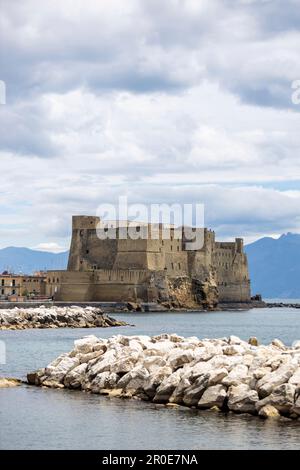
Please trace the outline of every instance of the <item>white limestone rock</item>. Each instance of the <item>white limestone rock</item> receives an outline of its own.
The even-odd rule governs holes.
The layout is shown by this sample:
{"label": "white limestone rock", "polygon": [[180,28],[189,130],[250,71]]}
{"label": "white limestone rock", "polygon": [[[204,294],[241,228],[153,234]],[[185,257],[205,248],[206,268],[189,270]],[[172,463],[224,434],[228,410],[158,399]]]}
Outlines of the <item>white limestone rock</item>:
{"label": "white limestone rock", "polygon": [[201,408],[212,408],[213,406],[217,406],[218,408],[222,408],[227,393],[227,389],[224,385],[218,384],[219,385],[214,385],[207,388],[204,392],[201,398],[198,403],[198,407]]}
{"label": "white limestone rock", "polygon": [[216,384],[224,383],[224,381],[228,375],[228,373],[227,369],[223,368],[219,368],[221,369],[214,369],[209,372],[209,386],[218,385]]}
{"label": "white limestone rock", "polygon": [[[159,356],[148,356],[143,358],[143,364],[146,369],[150,372],[150,374],[162,367],[166,366],[167,362],[163,357]],[[170,367],[170,369],[172,373],[172,369]]]}
{"label": "white limestone rock", "polygon": [[156,391],[156,393],[153,399],[154,403],[164,403],[168,402],[171,396],[175,389],[178,385],[181,379],[182,371],[182,369],[179,369],[173,373],[169,376],[164,379],[159,386]]}
{"label": "white limestone rock", "polygon": [[263,398],[267,396],[272,393],[273,389],[278,386],[287,382],[293,374],[296,368],[295,365],[290,363],[291,364],[282,365],[277,369],[270,373],[265,375],[257,382],[256,389],[260,397]]}
{"label": "white limestone rock", "polygon": [[242,364],[238,364],[232,369],[231,370],[228,375],[223,378],[222,382],[223,384],[228,387],[232,385],[236,386],[242,383],[248,383],[250,379],[249,376],[248,372],[248,368],[246,365]]}
{"label": "white limestone rock", "polygon": [[223,352],[224,354],[229,356],[238,355],[243,355],[245,352],[246,351],[244,346],[235,344],[233,344],[223,347]]}
{"label": "white limestone rock", "polygon": [[183,402],[183,398],[186,390],[190,387],[191,387],[191,383],[187,378],[183,377],[182,377],[180,381],[170,397],[169,400],[170,403],[178,404],[182,404]]}
{"label": "white limestone rock", "polygon": [[260,368],[252,370],[254,371],[249,370],[249,373],[253,372],[253,377],[257,380],[259,380],[265,376],[266,375],[272,372],[272,371],[271,367],[262,367]]}
{"label": "white limestone rock", "polygon": [[193,350],[189,349],[186,349],[182,351],[180,348],[176,348],[172,350],[171,351],[166,360],[168,365],[174,369],[178,369],[177,368],[182,366],[187,363],[190,363],[194,358],[194,354]]}
{"label": "white limestone rock", "polygon": [[118,382],[118,388],[135,391],[135,392],[143,389],[146,382],[149,377],[149,373],[147,369],[141,366],[137,367],[136,367],[122,377]]}
{"label": "white limestone rock", "polygon": [[93,377],[101,373],[106,371],[110,371],[111,368],[115,362],[116,358],[116,352],[114,349],[110,349],[103,355],[101,355],[97,362],[95,364],[88,368],[88,376]]}
{"label": "white limestone rock", "polygon": [[[78,366],[80,363],[78,358],[76,357],[70,357],[66,356],[61,359],[58,364],[54,365],[56,363],[52,363],[47,366],[45,370],[45,375],[49,376],[51,381],[59,383],[63,381],[65,375],[74,368]],[[48,378],[47,381],[49,380]]]}
{"label": "white limestone rock", "polygon": [[83,382],[84,382],[86,369],[87,369],[87,363],[81,363],[81,364],[75,367],[68,372],[64,377],[63,384],[64,382],[65,387],[69,388],[76,389],[81,387]]}
{"label": "white limestone rock", "polygon": [[193,385],[185,390],[185,392],[183,398],[183,403],[188,406],[196,406],[204,392],[209,385],[210,374],[206,373],[197,378]]}
{"label": "white limestone rock", "polygon": [[298,367],[295,371],[293,375],[290,377],[288,382],[296,386],[300,386],[300,367]]}
{"label": "white limestone rock", "polygon": [[257,392],[255,390],[251,390],[247,384],[242,384],[230,387],[228,393],[228,408],[233,411],[243,413],[255,413],[256,411],[255,405],[259,399]]}
{"label": "white limestone rock", "polygon": [[140,354],[142,353],[144,348],[143,349],[143,344],[139,341],[135,339],[130,339],[129,341],[129,345],[128,345],[131,351],[134,351]]}
{"label": "white limestone rock", "polygon": [[75,349],[78,353],[80,353],[84,354],[93,352],[93,347],[97,344],[99,344],[99,341],[97,337],[93,335],[90,335],[80,339],[74,341]]}
{"label": "white limestone rock", "polygon": [[283,342],[278,339],[274,339],[271,343],[274,347],[284,351],[285,349],[286,351],[286,347]]}
{"label": "white limestone rock", "polygon": [[81,364],[90,362],[91,361],[98,358],[104,354],[104,352],[103,350],[99,350],[97,351],[93,351],[93,352],[82,354],[84,353],[78,353],[76,356]]}
{"label": "white limestone rock", "polygon": [[106,371],[97,375],[93,380],[90,385],[89,389],[94,393],[100,393],[104,389],[112,389],[116,387],[119,380],[119,376],[116,373],[112,372]]}
{"label": "white limestone rock", "polygon": [[151,372],[144,385],[144,391],[151,399],[155,396],[157,388],[162,384],[162,382],[172,375],[173,371],[172,368],[164,365],[164,366],[156,368],[152,371]]}
{"label": "white limestone rock", "polygon": [[261,400],[256,403],[256,408],[259,412],[259,410],[266,405],[271,405],[278,410],[281,414],[288,414],[294,405],[294,399],[296,388],[295,386],[289,383],[284,383],[274,388],[271,394],[265,398]]}
{"label": "white limestone rock", "polygon": [[114,372],[118,374],[125,374],[131,371],[135,366],[138,360],[139,354],[138,352],[134,351],[137,354],[134,354],[119,358],[116,362],[112,363],[110,369],[111,372]]}
{"label": "white limestone rock", "polygon": [[175,346],[175,343],[169,340],[165,340],[167,341],[159,341],[155,343],[151,343],[145,352],[145,355],[157,355],[164,356],[170,352]]}

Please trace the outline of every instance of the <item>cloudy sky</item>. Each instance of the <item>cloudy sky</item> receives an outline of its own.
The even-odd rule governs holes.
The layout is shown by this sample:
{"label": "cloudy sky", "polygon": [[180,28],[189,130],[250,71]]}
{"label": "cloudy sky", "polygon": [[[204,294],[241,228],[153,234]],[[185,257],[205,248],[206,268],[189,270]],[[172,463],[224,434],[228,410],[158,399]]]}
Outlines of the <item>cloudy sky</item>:
{"label": "cloudy sky", "polygon": [[242,235],[249,241],[267,235],[276,236],[287,231],[300,232],[300,105],[292,102],[292,83],[300,78],[300,0],[21,0],[0,0],[0,43],[1,53],[0,76],[7,88],[6,105],[0,105],[0,247],[14,245],[56,250],[68,248],[72,214],[96,214],[97,208],[103,202],[116,202],[118,195],[128,195],[129,202],[164,203],[200,202],[205,204],[206,224],[217,231],[219,240]]}

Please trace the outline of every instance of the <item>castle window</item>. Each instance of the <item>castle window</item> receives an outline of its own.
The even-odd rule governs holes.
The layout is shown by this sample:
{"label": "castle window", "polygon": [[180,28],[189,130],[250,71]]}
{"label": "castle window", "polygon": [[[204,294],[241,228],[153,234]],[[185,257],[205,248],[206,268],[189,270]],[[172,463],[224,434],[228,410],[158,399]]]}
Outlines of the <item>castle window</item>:
{"label": "castle window", "polygon": [[171,263],[172,271],[174,268],[174,263]]}
{"label": "castle window", "polygon": [[178,263],[178,268],[181,269],[181,265],[182,264]]}
{"label": "castle window", "polygon": [[136,228],[137,233],[138,232],[140,232],[140,228],[142,227],[138,226]]}
{"label": "castle window", "polygon": [[173,251],[173,246],[171,244],[171,251]]}
{"label": "castle window", "polygon": [[15,295],[16,292],[14,288],[12,291],[12,295]]}
{"label": "castle window", "polygon": [[105,227],[104,230],[104,232],[108,232],[108,227]]}
{"label": "castle window", "polygon": [[57,278],[57,283],[59,283],[59,278]]}
{"label": "castle window", "polygon": [[179,246],[177,246],[177,251],[179,251]]}
{"label": "castle window", "polygon": [[1,285],[4,286],[4,279],[1,280]]}
{"label": "castle window", "polygon": [[3,288],[1,291],[2,296],[3,295],[4,295],[5,292]]}
{"label": "castle window", "polygon": [[89,254],[89,249],[87,249],[86,252],[86,254]]}
{"label": "castle window", "polygon": [[12,281],[12,285],[15,286],[16,284],[16,282],[14,278]]}
{"label": "castle window", "polygon": [[164,240],[162,240],[162,245],[164,245]]}

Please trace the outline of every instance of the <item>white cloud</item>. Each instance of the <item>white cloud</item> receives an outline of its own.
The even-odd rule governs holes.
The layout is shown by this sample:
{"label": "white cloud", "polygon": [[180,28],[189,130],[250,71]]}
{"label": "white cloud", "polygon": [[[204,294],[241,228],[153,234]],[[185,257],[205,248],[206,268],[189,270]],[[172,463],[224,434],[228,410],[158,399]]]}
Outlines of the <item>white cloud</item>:
{"label": "white cloud", "polygon": [[42,251],[57,253],[62,252],[66,249],[54,242],[50,242],[48,243],[41,243],[31,249]]}
{"label": "white cloud", "polygon": [[95,213],[99,203],[114,201],[120,194],[128,194],[133,202],[206,202],[207,220],[224,237],[243,235],[249,238],[288,230],[299,231],[299,190],[300,172],[299,157],[300,141],[298,108],[291,103],[291,81],[300,77],[298,54],[299,31],[295,26],[299,13],[296,1],[288,0],[283,9],[279,2],[216,0],[203,1],[115,0],[108,2],[74,0],[65,2],[26,0],[20,4],[4,0],[1,27],[4,40],[3,71],[8,90],[7,105],[0,108],[1,141],[0,148],[1,245],[20,244],[67,247],[72,213]]}

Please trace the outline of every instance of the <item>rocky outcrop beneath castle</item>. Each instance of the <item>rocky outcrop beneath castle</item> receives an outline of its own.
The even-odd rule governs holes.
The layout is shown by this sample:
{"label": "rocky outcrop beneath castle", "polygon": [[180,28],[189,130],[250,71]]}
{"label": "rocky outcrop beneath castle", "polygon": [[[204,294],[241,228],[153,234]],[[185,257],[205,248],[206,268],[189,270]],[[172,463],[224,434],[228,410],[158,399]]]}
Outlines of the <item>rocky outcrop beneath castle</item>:
{"label": "rocky outcrop beneath castle", "polygon": [[183,277],[172,278],[168,280],[168,293],[169,297],[168,302],[173,308],[190,309],[196,309],[215,310],[218,304],[218,290],[217,285],[213,277],[210,276],[204,281],[195,278]]}
{"label": "rocky outcrop beneath castle", "polygon": [[54,307],[18,308],[0,310],[0,330],[11,330],[33,328],[62,328],[66,327],[73,328],[86,328],[103,327],[122,326],[127,325],[125,322],[116,320],[107,315],[103,314],[99,308],[93,307],[86,307],[72,306],[70,307]]}
{"label": "rocky outcrop beneath castle", "polygon": [[123,336],[119,335],[106,339],[90,336],[74,341],[74,348],[70,353],[62,354],[45,368],[28,374],[27,379],[29,384],[49,387],[75,389],[93,393],[127,398],[134,397],[151,402],[179,406],[193,407],[258,415],[263,418],[277,418],[281,416],[296,419],[300,418],[300,340],[292,347],[288,347],[278,340],[273,340],[269,346],[259,345],[257,339],[252,336],[248,343],[234,336],[228,338],[199,340],[195,337],[184,338],[174,334],[162,334],[154,337],[144,336]]}

